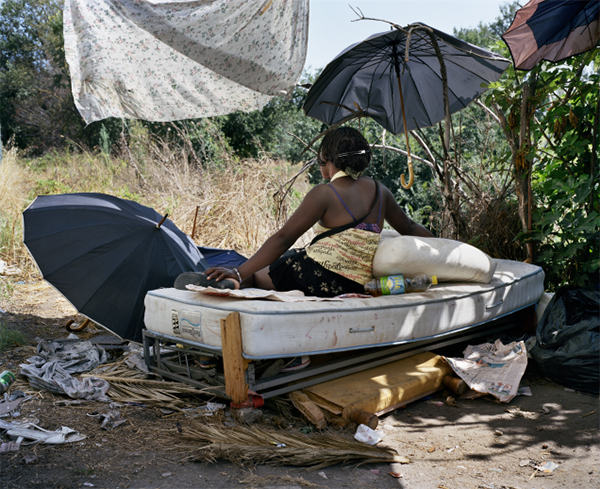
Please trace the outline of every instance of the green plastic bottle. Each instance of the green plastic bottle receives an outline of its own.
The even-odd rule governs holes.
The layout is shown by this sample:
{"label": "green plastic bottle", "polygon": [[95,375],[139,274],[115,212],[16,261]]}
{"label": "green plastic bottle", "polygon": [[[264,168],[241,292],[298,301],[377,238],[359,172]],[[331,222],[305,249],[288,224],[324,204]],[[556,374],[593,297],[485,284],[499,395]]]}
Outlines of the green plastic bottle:
{"label": "green plastic bottle", "polygon": [[402,274],[384,277],[374,278],[365,284],[365,293],[376,297],[384,295],[394,295],[415,292],[424,292],[432,285],[437,285],[437,276],[428,276],[423,273],[411,278],[405,278]]}

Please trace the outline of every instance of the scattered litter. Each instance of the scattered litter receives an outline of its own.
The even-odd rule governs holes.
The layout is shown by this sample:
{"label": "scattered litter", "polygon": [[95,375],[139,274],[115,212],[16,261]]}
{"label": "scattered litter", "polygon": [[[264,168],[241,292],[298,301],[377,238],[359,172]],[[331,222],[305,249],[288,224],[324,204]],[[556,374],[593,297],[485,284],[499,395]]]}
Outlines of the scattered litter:
{"label": "scattered litter", "polygon": [[548,414],[550,413],[550,409],[548,407],[544,406],[542,406],[539,412],[544,414]]}
{"label": "scattered litter", "polygon": [[94,487],[94,484],[89,482],[84,482],[83,485],[85,486]]}
{"label": "scattered litter", "polygon": [[434,452],[436,449],[435,445],[434,447],[429,448],[428,451],[430,453]]}
{"label": "scattered litter", "polygon": [[[14,399],[10,400],[2,400],[0,403],[0,418],[11,416],[15,417],[19,415],[16,411],[20,404],[25,401],[31,399],[31,395],[26,397],[18,397]],[[22,392],[21,390],[16,392]]]}
{"label": "scattered litter", "polygon": [[448,396],[446,399],[446,405],[448,405],[450,407],[457,407],[458,405],[455,398],[451,396]]}
{"label": "scattered litter", "polygon": [[163,478],[167,478],[172,476],[172,473],[171,472],[168,472],[164,473],[161,475]]}
{"label": "scattered litter", "polygon": [[492,395],[502,402],[508,402],[516,396],[519,384],[527,365],[527,356],[524,341],[515,342],[505,345],[498,339],[494,344],[486,343],[475,346],[470,345],[466,348],[463,359],[444,357],[456,374],[464,380],[471,389],[480,393]]}
{"label": "scattered litter", "polygon": [[115,428],[126,422],[126,420],[121,418],[121,414],[120,411],[112,410],[107,413],[100,413],[94,412],[86,415],[92,417],[96,417],[102,419],[102,423],[100,428],[106,430],[110,430]]}
{"label": "scattered litter", "polygon": [[89,401],[78,399],[76,400],[59,400],[54,402],[53,404],[57,406],[63,406],[80,405],[88,402]]}
{"label": "scattered litter", "polygon": [[141,348],[138,350],[134,350],[125,358],[125,363],[129,368],[133,369],[137,369],[147,374],[150,372],[147,366],[143,357],[143,351]]}
{"label": "scattered litter", "polygon": [[459,448],[458,444],[457,446],[449,448],[448,450],[447,448],[447,453],[451,453],[455,450]]}
{"label": "scattered litter", "polygon": [[71,334],[65,339],[41,340],[37,347],[37,355],[28,359],[26,364],[21,364],[21,374],[27,377],[31,386],[40,390],[45,390],[57,394],[65,394],[74,399],[84,399],[100,401],[109,401],[106,394],[111,386],[107,381],[93,377],[79,379],[73,378],[72,374],[87,372],[108,361],[105,350],[87,340],[81,340],[75,335]]}
{"label": "scattered litter", "polygon": [[285,443],[271,442],[269,443],[273,445],[274,445],[278,448],[285,448],[286,446],[286,444]]}
{"label": "scattered litter", "polygon": [[43,456],[39,455],[25,455],[22,460],[21,458],[21,463],[26,465],[31,463],[41,458]]}
{"label": "scattered litter", "polygon": [[32,424],[31,427],[14,427],[6,431],[6,434],[10,437],[15,438],[19,443],[19,439],[24,440],[32,440],[32,443],[36,443],[41,442],[45,444],[61,444],[79,441],[84,439],[87,437],[74,430],[64,426],[60,429],[55,431],[48,431]]}
{"label": "scattered litter", "polygon": [[589,416],[596,413],[596,410],[592,411],[584,415],[580,416],[581,418]]}
{"label": "scattered litter", "polygon": [[206,416],[212,416],[218,411],[226,409],[226,405],[218,403],[211,402],[207,402],[206,405],[194,408],[182,409],[185,415],[192,418]]}
{"label": "scattered litter", "polygon": [[384,433],[380,430],[373,430],[364,424],[360,424],[358,427],[354,437],[356,440],[370,445],[374,445],[381,441],[384,437]]}
{"label": "scattered litter", "polygon": [[318,472],[318,475],[325,479],[328,479],[325,473],[326,472]]}
{"label": "scattered litter", "polygon": [[489,470],[500,474],[501,473],[503,472],[502,469],[495,467],[493,468],[492,468]]}
{"label": "scattered litter", "polygon": [[554,472],[554,470],[560,466],[558,464],[549,461],[544,464],[544,465],[535,467],[539,470],[546,473],[550,473]]}
{"label": "scattered litter", "polygon": [[531,461],[528,459],[524,459],[520,461],[519,464],[520,467],[525,467],[529,465]]}
{"label": "scattered litter", "polygon": [[392,477],[399,478],[403,478],[403,474],[398,472],[390,472],[390,474]]}
{"label": "scattered litter", "polygon": [[370,472],[376,475],[378,475],[379,474],[379,470],[377,469],[370,469]]}
{"label": "scattered litter", "polygon": [[532,396],[532,392],[530,387],[526,386],[522,387],[520,387],[517,392],[517,396]]}
{"label": "scattered litter", "polygon": [[[9,266],[4,260],[0,260],[0,275],[17,275],[21,273],[22,271],[18,267],[14,266]],[[22,284],[26,283],[23,281],[19,281],[16,283]]]}
{"label": "scattered litter", "polygon": [[495,430],[494,433],[495,436],[503,436],[504,433],[500,430]]}
{"label": "scattered litter", "polygon": [[440,407],[444,406],[444,403],[440,401],[436,401],[435,404],[436,406]]}
{"label": "scattered litter", "polygon": [[0,447],[0,453],[2,453],[14,451],[19,451],[20,449],[20,444],[22,439],[18,439],[17,441],[13,442],[6,442],[1,444]]}
{"label": "scattered litter", "polygon": [[511,416],[516,417],[522,417],[530,419],[535,419],[537,418],[537,414],[529,411],[523,411],[518,407],[513,407],[505,409],[505,412],[509,413]]}
{"label": "scattered litter", "polygon": [[575,389],[571,389],[571,388],[566,387],[565,386],[564,391],[569,392],[578,392]]}

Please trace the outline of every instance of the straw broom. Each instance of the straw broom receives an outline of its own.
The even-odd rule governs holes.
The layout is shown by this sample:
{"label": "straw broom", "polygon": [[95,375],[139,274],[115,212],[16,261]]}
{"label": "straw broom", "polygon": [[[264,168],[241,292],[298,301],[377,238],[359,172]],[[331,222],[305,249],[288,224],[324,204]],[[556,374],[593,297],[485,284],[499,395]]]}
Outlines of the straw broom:
{"label": "straw broom", "polygon": [[213,462],[220,458],[243,465],[263,464],[272,466],[287,465],[319,469],[340,463],[345,464],[383,463],[388,462],[409,463],[408,459],[399,455],[392,448],[371,446],[333,434],[309,436],[297,433],[264,429],[256,426],[239,425],[231,428],[218,424],[195,424],[191,429],[185,430],[178,436],[185,441],[179,446],[188,453],[186,460],[204,460]]}

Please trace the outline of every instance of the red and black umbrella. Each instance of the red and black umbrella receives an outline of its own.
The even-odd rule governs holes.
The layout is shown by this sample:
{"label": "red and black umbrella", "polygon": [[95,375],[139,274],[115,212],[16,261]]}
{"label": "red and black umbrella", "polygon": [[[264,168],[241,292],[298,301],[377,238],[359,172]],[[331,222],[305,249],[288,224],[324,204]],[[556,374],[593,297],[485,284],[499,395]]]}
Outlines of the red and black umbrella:
{"label": "red and black umbrella", "polygon": [[530,70],[542,60],[556,62],[592,49],[596,46],[600,38],[600,0],[532,0],[516,12],[515,18],[509,29],[501,36],[509,47],[516,68],[522,70]]}

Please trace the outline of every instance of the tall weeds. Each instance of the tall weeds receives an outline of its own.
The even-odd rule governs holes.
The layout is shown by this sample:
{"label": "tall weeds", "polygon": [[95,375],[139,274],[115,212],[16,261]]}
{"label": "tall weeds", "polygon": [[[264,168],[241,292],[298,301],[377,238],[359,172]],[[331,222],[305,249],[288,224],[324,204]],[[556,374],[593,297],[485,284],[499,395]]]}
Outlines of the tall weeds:
{"label": "tall weeds", "polygon": [[[41,158],[25,159],[14,149],[7,151],[0,169],[0,258],[31,273],[36,269],[22,241],[22,211],[39,195],[81,192],[98,192],[136,201],[165,214],[183,231],[201,245],[235,250],[247,256],[251,255],[281,224],[287,217],[284,213],[278,222],[276,217],[279,204],[272,196],[295,171],[287,163],[270,159],[236,161],[231,157],[216,163],[201,164],[190,145],[177,145],[142,134],[136,141],[122,141],[112,154],[102,151],[93,152],[82,150],[48,154]],[[301,200],[300,192],[296,191],[287,196],[283,208],[295,208]],[[309,189],[307,183],[300,183],[299,188]]]}
{"label": "tall weeds", "polygon": [[18,163],[18,151],[14,147],[3,152],[2,164],[0,164],[0,258],[11,264],[15,264],[20,267],[29,260],[29,256],[22,243],[22,223],[21,214],[28,203],[27,196],[31,186],[31,175]]}

